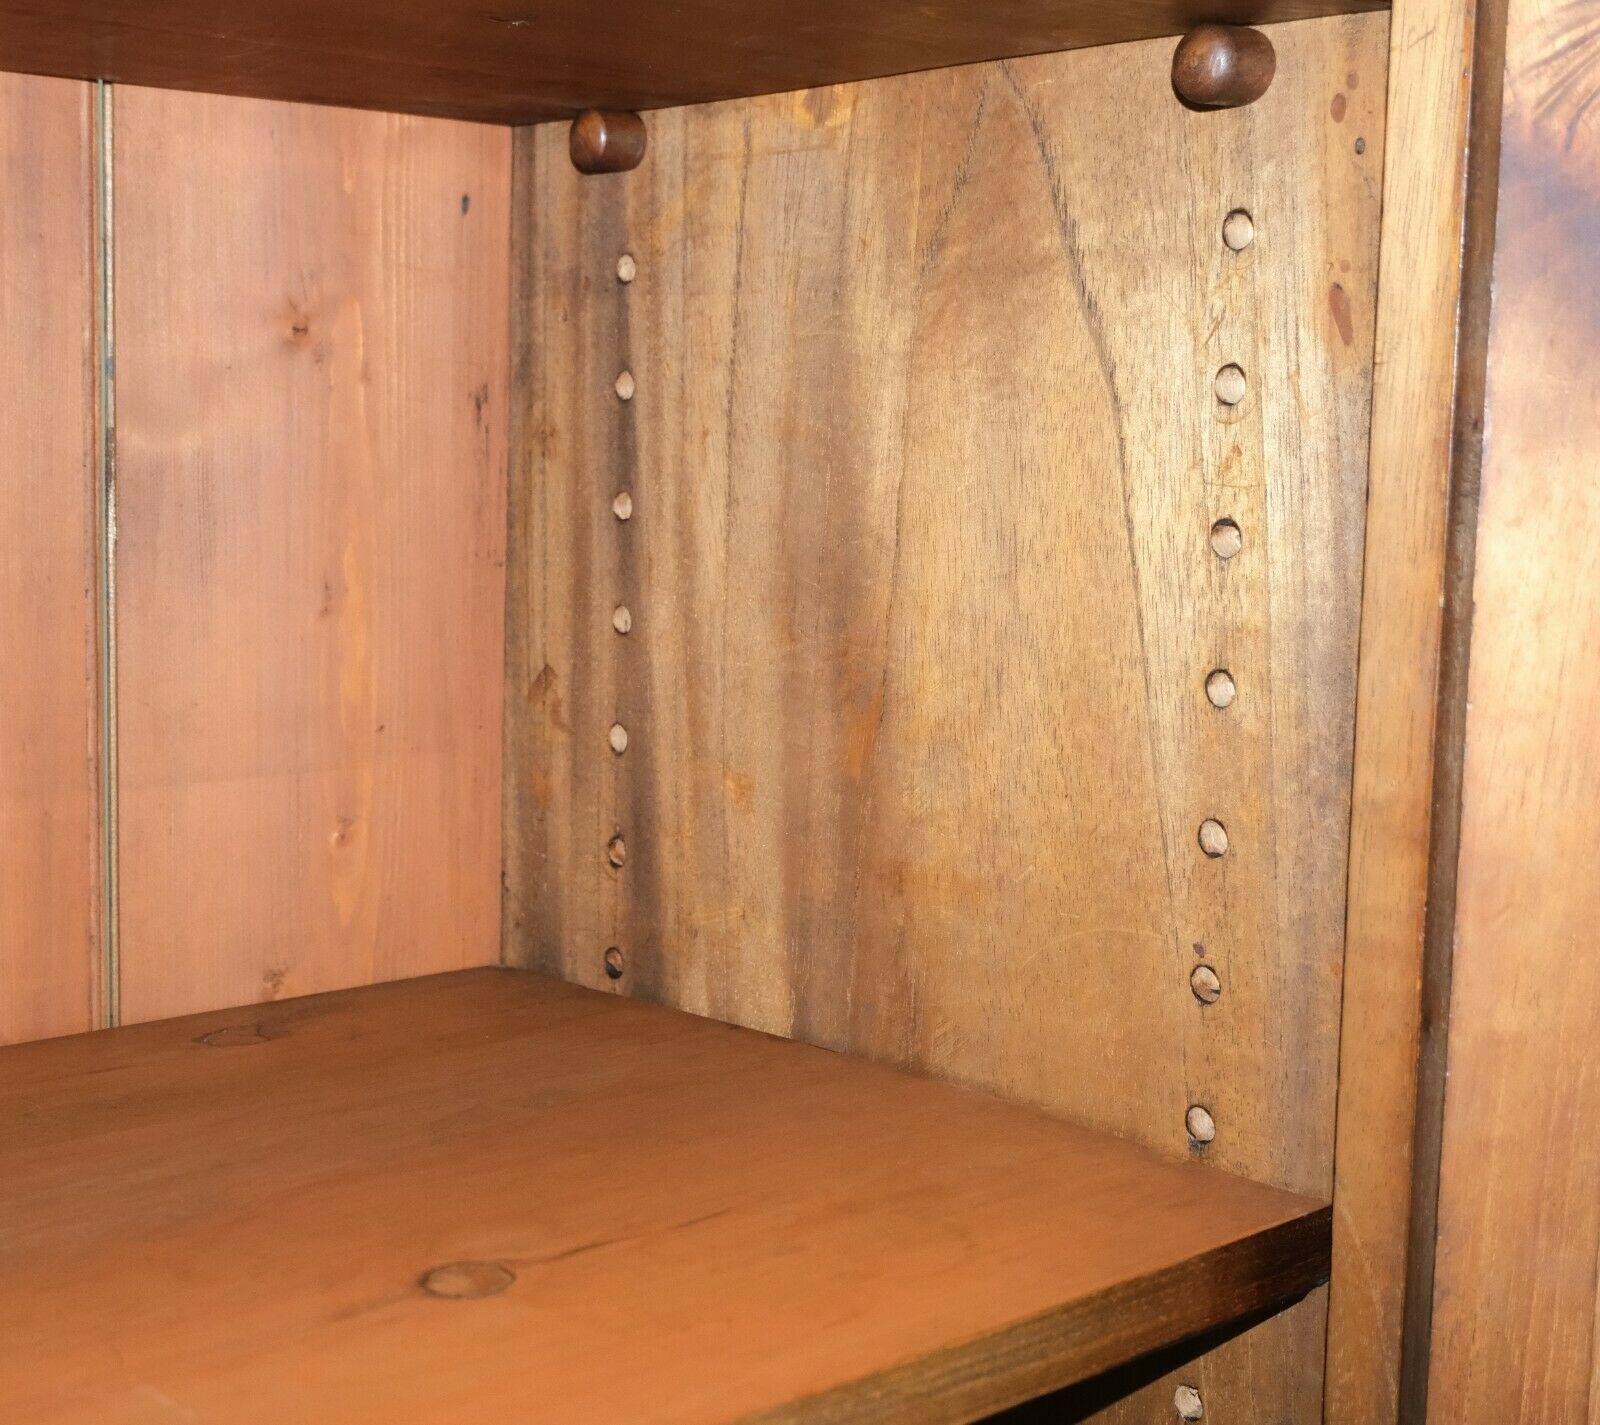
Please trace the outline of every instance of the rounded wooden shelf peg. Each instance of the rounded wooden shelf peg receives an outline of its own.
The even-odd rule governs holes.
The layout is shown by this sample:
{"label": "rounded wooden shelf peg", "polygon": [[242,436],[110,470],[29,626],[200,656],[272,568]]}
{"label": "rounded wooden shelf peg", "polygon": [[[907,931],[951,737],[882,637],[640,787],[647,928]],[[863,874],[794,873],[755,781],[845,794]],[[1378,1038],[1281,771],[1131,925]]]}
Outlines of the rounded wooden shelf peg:
{"label": "rounded wooden shelf peg", "polygon": [[1179,1419],[1185,1422],[1196,1422],[1203,1419],[1205,1412],[1202,1398],[1194,1386],[1180,1385],[1175,1392],[1174,1407]]}
{"label": "rounded wooden shelf peg", "polygon": [[1275,75],[1276,57],[1272,43],[1265,34],[1253,28],[1206,23],[1193,28],[1179,42],[1172,61],[1172,87],[1180,100],[1191,107],[1205,109],[1242,107],[1263,97]]}
{"label": "rounded wooden shelf peg", "polygon": [[637,168],[644,158],[647,146],[647,129],[641,116],[634,112],[590,109],[583,112],[573,121],[569,138],[569,149],[573,165],[584,174],[602,174],[626,172]]}

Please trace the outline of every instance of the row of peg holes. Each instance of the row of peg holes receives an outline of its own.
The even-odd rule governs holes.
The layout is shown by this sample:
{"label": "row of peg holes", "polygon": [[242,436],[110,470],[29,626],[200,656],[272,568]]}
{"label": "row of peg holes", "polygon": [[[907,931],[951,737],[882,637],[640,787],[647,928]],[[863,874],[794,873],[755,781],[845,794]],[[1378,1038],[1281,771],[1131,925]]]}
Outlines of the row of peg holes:
{"label": "row of peg holes", "polygon": [[[1241,366],[1229,362],[1216,373],[1213,390],[1220,405],[1230,409],[1237,407],[1248,395],[1249,381]],[[1216,558],[1226,563],[1241,554],[1244,536],[1236,520],[1225,516],[1214,521],[1209,533],[1209,545]],[[1255,234],[1252,216],[1241,208],[1227,213],[1222,226],[1223,243],[1231,252],[1240,253],[1253,243]],[[1208,703],[1220,712],[1231,708],[1239,692],[1232,671],[1217,667],[1206,676],[1204,687]],[[1206,1106],[1194,1103],[1185,1113],[1185,1129],[1193,1146],[1204,1147],[1216,1137],[1216,1122]],[[1200,1005],[1214,1005],[1222,995],[1221,979],[1211,965],[1201,964],[1191,972],[1190,989]],[[1219,859],[1228,853],[1229,841],[1225,826],[1213,817],[1202,822],[1196,835],[1201,852],[1209,859]],[[1195,1387],[1185,1384],[1175,1390],[1174,1407],[1179,1419],[1188,1423],[1202,1420],[1205,1413],[1202,1397]]]}
{"label": "row of peg holes", "polygon": [[[1229,362],[1221,367],[1214,376],[1213,389],[1218,403],[1229,411],[1239,406],[1247,396],[1250,383],[1241,365]],[[1243,550],[1243,533],[1234,518],[1223,516],[1210,527],[1209,544],[1214,557],[1227,564]],[[1204,690],[1208,703],[1219,712],[1231,709],[1238,696],[1238,686],[1231,669],[1215,667],[1204,678]],[[1242,208],[1229,211],[1222,224],[1222,242],[1230,252],[1239,253],[1251,246],[1255,237],[1253,217]],[[1231,848],[1228,830],[1218,818],[1206,818],[1196,831],[1199,850],[1209,860],[1225,858]],[[1196,1001],[1202,1005],[1214,1005],[1222,995],[1221,979],[1214,968],[1203,963],[1192,970],[1189,985]],[[1185,1128],[1193,1146],[1204,1147],[1216,1137],[1216,1122],[1206,1106],[1194,1103],[1185,1114]],[[1187,1420],[1201,1417],[1184,1413],[1183,1404],[1198,1405],[1197,1395],[1192,1402],[1179,1401],[1180,1415]]]}
{"label": "row of peg holes", "polygon": [[[608,842],[605,849],[606,864],[618,873],[625,867],[628,853],[624,834],[619,829]],[[603,952],[602,965],[606,977],[613,981],[621,981],[626,971],[625,955],[621,947],[612,945]],[[618,525],[626,525],[634,517],[634,501],[631,491],[624,489],[615,494],[611,503],[611,512]],[[637,393],[637,382],[631,370],[623,369],[614,380],[614,392],[619,401],[631,404]],[[627,728],[620,720],[613,723],[607,735],[608,745],[615,756],[621,758],[628,750],[631,739]],[[631,285],[638,276],[638,264],[633,255],[624,253],[616,263],[616,280],[624,287]],[[619,603],[612,611],[612,628],[618,636],[626,637],[632,631],[633,617],[629,606]]]}

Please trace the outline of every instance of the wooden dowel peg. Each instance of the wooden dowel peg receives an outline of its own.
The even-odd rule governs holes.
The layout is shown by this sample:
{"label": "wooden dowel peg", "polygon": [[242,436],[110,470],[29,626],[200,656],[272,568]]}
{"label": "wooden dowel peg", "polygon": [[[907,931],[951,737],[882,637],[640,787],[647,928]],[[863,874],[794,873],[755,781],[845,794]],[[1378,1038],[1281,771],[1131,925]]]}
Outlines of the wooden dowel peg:
{"label": "wooden dowel peg", "polygon": [[645,156],[647,145],[647,130],[641,115],[631,112],[590,109],[583,112],[573,121],[569,138],[569,149],[573,165],[584,174],[602,174],[626,172],[637,168]]}
{"label": "wooden dowel peg", "polygon": [[1191,107],[1205,109],[1243,107],[1264,96],[1275,74],[1276,60],[1274,47],[1265,34],[1250,27],[1202,24],[1188,32],[1179,43],[1173,57],[1172,86],[1179,99]]}

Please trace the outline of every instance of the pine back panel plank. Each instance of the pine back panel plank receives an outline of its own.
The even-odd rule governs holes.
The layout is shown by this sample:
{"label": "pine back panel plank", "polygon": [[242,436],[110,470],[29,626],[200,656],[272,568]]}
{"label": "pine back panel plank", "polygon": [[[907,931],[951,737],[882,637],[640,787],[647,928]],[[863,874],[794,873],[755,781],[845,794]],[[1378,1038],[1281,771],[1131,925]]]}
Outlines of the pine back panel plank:
{"label": "pine back panel plank", "polygon": [[0,559],[0,664],[5,670],[0,706],[0,1044],[94,1028],[102,1016],[99,707],[94,182],[91,88],[85,84],[0,74],[0,382],[1,524],[6,552]]}
{"label": "pine back panel plank", "polygon": [[1600,1421],[1600,1065],[1593,1038],[1600,983],[1594,928],[1600,921],[1600,838],[1594,812],[1600,796],[1600,498],[1600,300],[1594,281],[1600,248],[1600,7],[1592,2],[1546,6],[1511,0],[1506,21],[1506,65],[1473,603],[1427,1420],[1495,1420],[1517,1425]]}
{"label": "pine back panel plank", "polygon": [[[519,136],[516,362],[508,632],[507,959],[603,987],[609,946],[623,958],[617,989],[975,1084],[1181,1155],[1187,1105],[1204,1103],[1219,1123],[1213,1162],[1324,1197],[1330,1181],[1387,22],[1364,16],[1275,28],[1280,74],[1263,102],[1241,111],[1195,115],[1170,99],[1168,43],[1132,45],[652,115],[652,154],[637,175],[584,180],[571,173],[560,130]],[[1323,1302],[1319,1296],[1191,1368],[1216,1406],[1311,1420],[1318,1409]],[[1221,516],[1240,523],[1245,548],[1229,563],[1209,552],[1208,529]],[[1230,411],[1211,389],[1225,362],[1245,368],[1251,393]],[[1215,667],[1232,669],[1241,693],[1226,713],[1209,706],[1203,683]],[[1257,240],[1237,255],[1220,238],[1233,207],[1252,211]],[[1224,989],[1203,1009],[1189,987],[1201,946]],[[1229,827],[1230,855],[1212,862],[1196,846],[1205,817]],[[1130,1421],[1172,1408],[1166,1381],[1121,1406]],[[624,252],[639,265],[631,285],[614,276]]]}
{"label": "pine back panel plank", "polygon": [[497,960],[509,136],[488,127],[133,89],[117,91],[116,176],[121,963],[124,1018],[131,1021],[491,962]]}

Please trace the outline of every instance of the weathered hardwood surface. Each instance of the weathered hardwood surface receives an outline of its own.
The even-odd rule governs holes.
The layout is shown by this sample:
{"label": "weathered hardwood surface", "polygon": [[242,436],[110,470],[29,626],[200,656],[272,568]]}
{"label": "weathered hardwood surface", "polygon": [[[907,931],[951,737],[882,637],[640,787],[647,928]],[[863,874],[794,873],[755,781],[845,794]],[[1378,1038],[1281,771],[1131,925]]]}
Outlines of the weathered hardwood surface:
{"label": "weathered hardwood surface", "polygon": [[94,180],[90,89],[86,84],[0,74],[0,432],[0,527],[6,534],[0,565],[0,1028],[0,1043],[85,1030],[100,1022],[104,1002],[100,939],[99,716]]}
{"label": "weathered hardwood surface", "polygon": [[[1317,1194],[1330,1186],[1386,20],[1367,17],[1277,27],[1278,78],[1249,109],[1197,115],[1171,97],[1168,43],[1144,44],[652,115],[651,159],[633,176],[578,180],[559,129],[520,137],[518,363],[508,638],[507,958],[571,978],[617,989],[976,1084],[1181,1154],[1191,1103],[1215,1115],[1214,1162]],[[1315,1302],[1206,1378],[1217,1405],[1311,1419],[1323,1333]],[[1220,559],[1207,534],[1220,518],[1238,522],[1240,552]],[[1190,986],[1202,950],[1223,991],[1203,1007]],[[1225,407],[1214,387],[1230,362],[1245,372],[1245,399]],[[1214,669],[1232,670],[1237,697],[1221,711],[1204,692]],[[1225,825],[1230,850],[1213,861],[1197,845],[1207,817]],[[1250,212],[1254,239],[1235,252],[1222,238],[1226,217]]]}
{"label": "weathered hardwood surface", "polygon": [[823,1051],[515,972],[483,970],[8,1049],[0,1054],[0,1222],[0,1418],[22,1425],[178,1420],[392,1422],[566,1421],[966,1420],[1220,1322],[1291,1299],[1325,1276],[1329,1214],[1308,1201],[969,1093]]}
{"label": "weathered hardwood surface", "polygon": [[1594,928],[1600,921],[1600,658],[1600,288],[1600,5],[1510,2],[1507,61],[1465,757],[1428,1420],[1542,1425],[1600,1421],[1600,1064],[1594,1030],[1600,983]]}
{"label": "weathered hardwood surface", "polygon": [[135,6],[106,5],[105,0],[5,0],[0,5],[0,54],[9,68],[135,83],[520,123],[567,117],[586,107],[638,109],[773,92],[982,60],[1181,33],[1198,19],[1260,23],[1380,7],[1378,0],[1217,0],[1200,12],[1184,0],[886,0],[863,6],[858,0],[679,0],[668,7],[651,1],[514,0],[497,7],[465,0],[146,0]]}
{"label": "weathered hardwood surface", "polygon": [[[1392,19],[1388,107],[1391,129],[1405,140],[1391,145],[1386,173],[1377,336],[1358,704],[1335,1189],[1335,1268],[1331,1282],[1326,1417],[1328,1425],[1393,1425],[1400,1418],[1404,1338],[1413,1211],[1427,1213],[1432,1171],[1413,1160],[1420,1085],[1425,1099],[1436,1046],[1424,1044],[1425,1025],[1442,1035],[1442,1015],[1424,1009],[1425,949],[1430,936],[1448,952],[1451,898],[1437,877],[1452,864],[1455,795],[1449,789],[1459,768],[1458,672],[1449,662],[1457,620],[1470,619],[1470,593],[1454,585],[1451,526],[1475,498],[1471,484],[1482,405],[1482,333],[1471,284],[1462,284],[1470,241],[1468,159],[1492,175],[1494,144],[1469,140],[1474,85],[1497,85],[1497,75],[1474,76],[1477,0],[1431,0],[1397,6]],[[1421,1361],[1411,1367],[1425,1380],[1425,1326]],[[1470,550],[1470,528],[1456,536]]]}
{"label": "weathered hardwood surface", "polygon": [[487,127],[127,88],[117,92],[115,179],[118,377],[121,1000],[128,1021],[485,963],[498,959],[498,918],[509,135]]}

